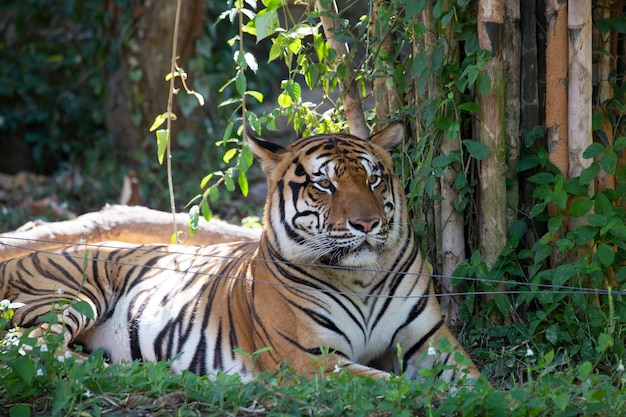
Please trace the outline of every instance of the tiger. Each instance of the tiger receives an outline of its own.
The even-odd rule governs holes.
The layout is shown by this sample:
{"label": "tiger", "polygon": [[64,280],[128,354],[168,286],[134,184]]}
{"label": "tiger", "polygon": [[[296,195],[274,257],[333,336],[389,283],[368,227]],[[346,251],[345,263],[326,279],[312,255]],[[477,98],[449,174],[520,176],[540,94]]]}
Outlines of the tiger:
{"label": "tiger", "polygon": [[[388,378],[393,374],[404,374],[409,378],[420,378],[422,370],[442,364],[438,377],[450,382],[479,378],[480,372],[448,328],[437,301],[430,264],[422,257],[407,211],[401,184],[392,168],[391,152],[404,141],[404,125],[396,123],[365,139],[345,133],[320,134],[302,138],[284,147],[263,139],[252,132],[246,133],[247,144],[267,177],[268,190],[259,241],[196,246],[105,242],[79,244],[51,251],[40,251],[0,263],[0,298],[24,304],[16,310],[12,322],[33,337],[48,333],[63,335],[64,349],[74,352],[77,345],[89,353],[100,348],[111,362],[169,360],[172,371],[214,375],[218,372],[238,374],[244,381],[286,365],[298,374],[307,375],[342,371],[378,378]],[[92,307],[92,316],[72,305],[79,301]],[[453,346],[448,352],[437,349],[444,338]]]}

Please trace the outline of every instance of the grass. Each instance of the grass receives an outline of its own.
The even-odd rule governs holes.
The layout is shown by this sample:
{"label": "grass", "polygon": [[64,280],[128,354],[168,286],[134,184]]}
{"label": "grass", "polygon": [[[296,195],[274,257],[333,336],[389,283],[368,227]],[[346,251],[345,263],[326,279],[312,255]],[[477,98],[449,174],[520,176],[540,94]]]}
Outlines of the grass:
{"label": "grass", "polygon": [[[626,374],[621,363],[609,372],[602,373],[589,362],[577,363],[564,361],[552,352],[537,356],[529,351],[518,367],[525,380],[510,380],[508,389],[490,385],[485,377],[478,380],[473,388],[438,381],[435,376],[439,369],[425,371],[420,381],[408,380],[401,376],[385,381],[342,373],[309,379],[296,375],[286,365],[272,374],[267,373],[244,385],[237,375],[220,374],[199,376],[189,372],[177,374],[170,371],[166,362],[148,363],[138,362],[108,365],[100,352],[95,352],[82,363],[69,355],[61,355],[54,350],[60,343],[60,337],[48,336],[43,345],[32,339],[5,331],[0,358],[0,415],[19,417],[34,415],[133,416],[293,416],[301,415],[322,416],[495,416],[626,416]],[[4,326],[12,313],[5,306],[0,323]]]}

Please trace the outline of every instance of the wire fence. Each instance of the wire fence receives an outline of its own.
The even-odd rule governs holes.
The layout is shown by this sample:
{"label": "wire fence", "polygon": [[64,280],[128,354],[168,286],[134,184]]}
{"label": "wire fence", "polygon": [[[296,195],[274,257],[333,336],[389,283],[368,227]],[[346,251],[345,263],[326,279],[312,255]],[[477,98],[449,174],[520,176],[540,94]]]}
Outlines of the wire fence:
{"label": "wire fence", "polygon": [[[561,294],[606,295],[610,294],[614,296],[626,295],[626,291],[619,289],[593,288],[589,287],[528,282],[524,281],[452,276],[423,273],[418,274],[404,271],[390,270],[371,268],[348,268],[340,266],[258,259],[234,256],[196,253],[182,250],[178,251],[171,249],[176,246],[164,244],[147,245],[152,248],[145,248],[140,244],[128,246],[116,246],[110,242],[104,243],[88,243],[84,240],[77,242],[22,238],[3,236],[0,239],[0,246],[31,251],[35,253],[59,254],[59,250],[65,247],[80,245],[88,249],[125,249],[135,251],[149,252],[153,254],[181,255],[203,257],[218,258],[229,261],[247,261],[261,263],[277,263],[302,268],[321,267],[342,270],[355,270],[361,272],[402,275],[425,276],[435,280],[450,279],[460,282],[473,282],[490,284],[496,290],[477,290],[453,292],[440,292],[430,296],[441,297],[445,296],[462,297],[471,295],[482,296],[501,294],[517,295],[542,293],[543,294]],[[297,285],[237,276],[224,275],[194,270],[194,274],[207,276],[211,278],[250,281],[261,284],[284,287],[299,290],[312,290],[324,293],[347,296],[386,298],[401,298],[406,299],[423,297],[421,295],[407,296],[401,296],[390,294],[382,294],[364,293],[309,287],[305,285]],[[145,265],[102,259],[93,257],[63,254],[63,256],[77,260],[108,263],[122,266],[139,267],[146,267]],[[190,270],[150,265],[149,268],[166,272],[187,274]],[[32,248],[20,242],[43,243],[55,247],[44,249]],[[154,249],[154,246],[163,246],[169,248],[162,250]],[[18,243],[12,244],[7,242],[13,239]],[[195,248],[189,245],[189,249]]]}

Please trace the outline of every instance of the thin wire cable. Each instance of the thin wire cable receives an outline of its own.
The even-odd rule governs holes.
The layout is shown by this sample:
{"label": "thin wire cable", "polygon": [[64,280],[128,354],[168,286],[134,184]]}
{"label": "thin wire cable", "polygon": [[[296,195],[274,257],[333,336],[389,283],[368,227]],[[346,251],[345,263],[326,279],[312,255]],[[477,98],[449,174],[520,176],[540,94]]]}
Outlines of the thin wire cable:
{"label": "thin wire cable", "polygon": [[[82,246],[86,248],[121,249],[128,248],[135,251],[141,252],[160,253],[170,255],[190,255],[236,261],[247,261],[263,263],[279,263],[285,265],[301,267],[320,267],[320,264],[304,263],[258,259],[224,255],[207,254],[179,251],[147,249],[138,244],[130,248],[126,245],[117,246],[110,243],[63,242],[53,240],[21,238],[8,236],[1,236],[0,245],[41,253],[54,254],[82,261],[86,260],[84,256],[62,254],[57,251],[66,246]],[[479,295],[514,294],[536,294],[540,292],[544,294],[586,294],[604,295],[608,294],[609,290],[603,289],[518,281],[449,276],[437,274],[419,273],[369,268],[348,268],[339,266],[323,265],[324,268],[345,270],[349,269],[370,272],[391,274],[412,275],[416,277],[423,276],[439,279],[447,278],[464,281],[498,284],[513,286],[530,287],[530,289],[492,290],[483,290],[430,294],[435,297]],[[421,295],[409,296],[402,296],[382,294],[361,293],[324,289],[313,288],[302,285],[296,285],[252,279],[256,283],[283,287],[301,290],[310,290],[337,295],[382,298],[398,298],[407,299],[423,297]],[[61,245],[51,249],[39,249],[6,243],[3,239],[11,239]],[[197,271],[192,272],[197,275],[202,275],[219,279],[249,281],[248,278]],[[145,265],[87,257],[87,261],[108,263],[123,266],[143,266]],[[149,268],[167,272],[186,273],[190,271],[180,269],[154,266]],[[612,295],[626,295],[626,291],[616,290],[611,290]],[[163,244],[152,244],[149,246],[163,246],[171,249],[172,245]],[[190,249],[198,246],[189,247]]]}

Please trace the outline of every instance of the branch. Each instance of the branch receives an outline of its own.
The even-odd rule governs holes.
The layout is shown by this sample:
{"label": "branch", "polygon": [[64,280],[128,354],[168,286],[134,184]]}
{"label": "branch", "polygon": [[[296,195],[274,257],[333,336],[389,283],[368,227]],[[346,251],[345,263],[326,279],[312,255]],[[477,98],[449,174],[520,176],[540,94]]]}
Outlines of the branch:
{"label": "branch", "polygon": [[[77,244],[84,238],[90,243],[113,240],[139,244],[158,243],[169,244],[171,236],[171,214],[139,206],[106,205],[101,211],[84,214],[73,220],[57,222],[30,222],[13,232],[0,234],[0,261],[23,256],[37,250],[49,250],[71,244]],[[185,243],[191,245],[206,245],[229,242],[259,240],[260,231],[236,226],[217,220],[205,221],[201,217],[198,231],[192,236],[187,236]],[[179,230],[186,230],[189,218],[187,213],[178,213],[176,223]]]}

